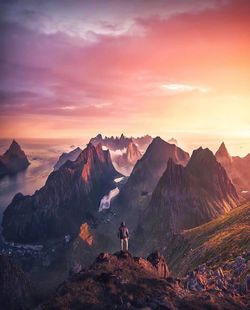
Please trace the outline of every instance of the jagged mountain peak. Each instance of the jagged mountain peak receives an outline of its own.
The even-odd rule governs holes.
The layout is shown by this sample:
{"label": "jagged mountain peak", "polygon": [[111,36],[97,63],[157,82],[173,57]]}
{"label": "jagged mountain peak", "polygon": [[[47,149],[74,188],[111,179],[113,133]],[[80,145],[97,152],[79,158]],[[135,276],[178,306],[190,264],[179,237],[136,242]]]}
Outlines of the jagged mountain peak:
{"label": "jagged mountain peak", "polygon": [[229,153],[224,142],[222,142],[219,148],[215,154],[216,157],[218,161],[222,163],[223,164],[230,164],[232,162],[232,158]]}
{"label": "jagged mountain peak", "polygon": [[199,147],[199,148],[193,151],[192,155],[188,164],[188,166],[197,165],[195,164],[201,165],[202,163],[206,164],[211,163],[215,163],[216,161],[216,159],[213,153],[209,148],[205,148]]}
{"label": "jagged mountain peak", "polygon": [[24,154],[24,153],[21,148],[21,146],[17,143],[15,139],[14,139],[11,144],[9,148],[5,153],[6,154]]}

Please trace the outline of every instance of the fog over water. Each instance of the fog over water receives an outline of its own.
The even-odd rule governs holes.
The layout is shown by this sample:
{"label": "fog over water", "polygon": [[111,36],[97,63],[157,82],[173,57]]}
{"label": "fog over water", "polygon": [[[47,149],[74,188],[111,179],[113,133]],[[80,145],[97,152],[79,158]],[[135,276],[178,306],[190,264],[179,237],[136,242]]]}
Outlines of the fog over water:
{"label": "fog over water", "polygon": [[[74,141],[74,140],[36,139],[29,140],[29,139],[21,140],[23,139],[17,139],[17,141],[26,154],[31,165],[24,171],[12,176],[7,176],[0,179],[0,222],[2,219],[3,212],[16,194],[21,193],[25,195],[32,195],[35,191],[39,189],[44,185],[49,174],[53,171],[53,167],[62,153],[71,151],[78,146],[85,148],[87,141],[80,140]],[[0,154],[3,154],[8,148],[12,140],[4,140],[0,139]]]}

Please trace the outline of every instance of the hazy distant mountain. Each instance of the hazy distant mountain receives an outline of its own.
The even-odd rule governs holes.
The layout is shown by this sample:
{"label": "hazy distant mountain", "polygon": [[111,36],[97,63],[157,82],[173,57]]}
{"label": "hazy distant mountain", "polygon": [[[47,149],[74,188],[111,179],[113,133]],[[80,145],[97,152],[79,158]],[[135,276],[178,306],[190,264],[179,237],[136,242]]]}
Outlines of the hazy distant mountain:
{"label": "hazy distant mountain", "polygon": [[113,163],[117,170],[122,173],[126,175],[130,175],[134,166],[139,159],[140,159],[142,155],[138,149],[138,148],[134,142],[130,142],[124,153],[120,154],[113,154],[111,155]]}
{"label": "hazy distant mountain", "polygon": [[99,134],[95,137],[90,139],[90,143],[91,143],[94,145],[96,145],[100,143],[103,147],[104,146],[110,150],[114,151],[119,150],[123,150],[123,149],[128,147],[129,143],[132,142],[132,138],[125,137],[122,133],[120,137],[112,137],[114,136],[108,137],[104,137],[100,134]]}
{"label": "hazy distant mountain", "polygon": [[136,164],[132,172],[124,186],[122,187],[117,199],[117,204],[124,206],[120,209],[125,213],[124,217],[131,217],[133,222],[136,218],[133,212],[139,214],[148,202],[155,187],[161,177],[167,166],[168,159],[172,158],[175,163],[186,165],[189,159],[189,154],[178,147],[176,145],[167,143],[159,137],[155,137],[140,160]]}
{"label": "hazy distant mountain", "polygon": [[9,174],[14,174],[27,168],[30,164],[24,152],[21,148],[19,144],[14,140],[13,140],[8,150],[1,156],[0,157],[0,176],[3,176]]}
{"label": "hazy distant mountain", "polygon": [[100,144],[95,147],[89,143],[74,162],[68,161],[56,171],[52,172],[49,176],[44,187],[37,191],[31,196],[24,196],[20,193],[16,195],[11,203],[4,212],[3,221],[3,235],[8,240],[23,242],[30,242],[34,241],[45,240],[50,237],[61,236],[67,233],[73,233],[78,232],[82,220],[87,219],[93,222],[99,207],[100,200],[114,185],[113,179],[121,175],[114,169],[112,164],[109,151],[103,151]]}
{"label": "hazy distant mountain", "polygon": [[167,141],[167,142],[171,144],[175,144],[177,147],[178,143],[177,140],[173,138],[171,138],[171,139]]}
{"label": "hazy distant mountain", "polygon": [[146,136],[136,138],[132,137],[129,138],[124,136],[123,134],[119,137],[103,137],[100,133],[96,137],[91,139],[90,142],[96,145],[99,143],[105,148],[109,149],[110,151],[112,161],[117,170],[123,174],[129,176],[137,160],[141,158],[141,154],[144,153],[150,143],[151,143],[152,139],[149,135],[144,135]]}
{"label": "hazy distant mountain", "polygon": [[82,151],[82,149],[78,147],[73,150],[67,153],[63,153],[59,158],[57,162],[54,166],[54,170],[58,170],[67,160],[74,161],[75,161]]}
{"label": "hazy distant mountain", "polygon": [[148,146],[149,146],[153,139],[150,135],[147,134],[147,135],[140,137],[134,138],[136,137],[132,137],[133,142],[135,143],[140,151],[144,153],[146,150]]}
{"label": "hazy distant mountain", "polygon": [[104,137],[100,134],[98,134],[98,135],[89,141],[95,145],[99,143],[101,143],[103,147],[104,146],[113,151],[120,150],[124,150],[122,149],[127,148],[130,143],[133,142],[136,144],[140,152],[144,152],[153,139],[151,136],[147,135],[140,137],[127,137],[123,135],[122,133],[120,137],[112,137],[114,136],[108,137]]}
{"label": "hazy distant mountain", "polygon": [[243,157],[235,156],[231,156],[227,150],[226,145],[225,147],[224,141],[220,146],[215,155],[217,159],[223,166],[226,170],[233,183],[236,187],[238,191],[239,192],[243,191],[247,191],[250,193],[250,154],[242,158]]}
{"label": "hazy distant mountain", "polygon": [[236,207],[239,203],[239,199],[235,188],[228,177],[226,171],[216,159],[212,152],[208,149],[200,148],[194,151],[186,167],[175,164],[171,158],[168,162],[167,168],[156,187],[153,193],[149,206],[140,218],[141,238],[148,236],[148,241],[146,246],[153,247],[161,238],[162,234],[174,234],[183,230],[195,227],[214,219]]}

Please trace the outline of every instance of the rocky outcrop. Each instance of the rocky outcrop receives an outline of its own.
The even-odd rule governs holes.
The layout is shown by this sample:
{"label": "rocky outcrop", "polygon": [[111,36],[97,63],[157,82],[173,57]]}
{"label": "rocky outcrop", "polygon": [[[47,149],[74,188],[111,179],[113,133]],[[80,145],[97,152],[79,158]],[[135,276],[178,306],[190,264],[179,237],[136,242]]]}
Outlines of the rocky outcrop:
{"label": "rocky outcrop", "polygon": [[164,258],[158,251],[157,251],[150,254],[147,259],[152,265],[156,269],[159,276],[164,278],[170,275],[169,270]]}
{"label": "rocky outcrop", "polygon": [[8,240],[19,242],[36,242],[45,240],[49,238],[58,237],[67,234],[77,234],[81,223],[85,222],[94,223],[95,219],[95,215],[98,211],[99,204],[101,199],[114,185],[113,179],[121,175],[113,167],[110,156],[109,151],[103,151],[101,145],[94,147],[91,143],[85,148],[74,162],[68,161],[57,171],[52,172],[49,176],[44,187],[37,191],[31,196],[24,196],[18,193],[4,212],[2,227],[3,225],[3,235]]}
{"label": "rocky outcrop", "polygon": [[14,174],[19,172],[27,168],[30,164],[24,152],[21,148],[19,144],[14,140],[13,140],[9,148],[4,154],[0,156],[0,177],[2,176]]}
{"label": "rocky outcrop", "polygon": [[67,160],[74,161],[75,161],[82,151],[81,148],[78,147],[73,150],[67,153],[63,153],[59,158],[57,162],[54,166],[54,170],[58,170],[64,163],[66,163]]}
{"label": "rocky outcrop", "polygon": [[[39,307],[39,309],[129,309],[174,309],[172,310],[185,309],[199,310],[208,309],[247,309],[247,299],[244,297],[228,295],[222,291],[210,290],[202,291],[187,289],[187,278],[179,279],[169,277],[165,278],[158,275],[156,268],[149,261],[142,258],[135,258],[129,253],[119,253],[113,255],[106,253],[101,253],[89,269],[80,271],[72,275],[70,279],[62,284],[57,290],[57,294],[47,302]],[[166,264],[163,260],[161,264]]]}
{"label": "rocky outcrop", "polygon": [[34,299],[32,296],[34,293],[32,286],[26,275],[16,264],[11,258],[5,255],[0,254],[0,297],[1,309],[5,310],[10,309],[14,309],[12,310],[19,309],[21,310],[26,309],[33,309],[34,305]]}

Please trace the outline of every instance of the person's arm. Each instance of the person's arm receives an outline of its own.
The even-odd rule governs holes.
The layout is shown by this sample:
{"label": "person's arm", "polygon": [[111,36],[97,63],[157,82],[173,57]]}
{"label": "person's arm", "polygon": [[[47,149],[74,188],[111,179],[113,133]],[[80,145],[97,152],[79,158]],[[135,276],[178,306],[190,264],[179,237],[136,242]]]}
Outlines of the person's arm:
{"label": "person's arm", "polygon": [[127,227],[126,232],[127,238],[129,238],[129,232]]}

